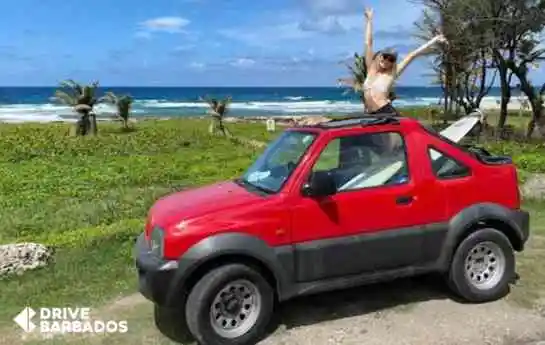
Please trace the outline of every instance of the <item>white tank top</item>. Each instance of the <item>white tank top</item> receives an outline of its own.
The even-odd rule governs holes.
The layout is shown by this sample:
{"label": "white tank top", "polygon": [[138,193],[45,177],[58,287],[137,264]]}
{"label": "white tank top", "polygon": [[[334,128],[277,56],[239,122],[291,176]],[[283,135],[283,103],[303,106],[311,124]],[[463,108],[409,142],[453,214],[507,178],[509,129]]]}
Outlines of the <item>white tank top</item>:
{"label": "white tank top", "polygon": [[383,74],[378,74],[375,78],[371,80],[368,76],[363,84],[364,90],[370,90],[376,92],[383,93],[385,93],[389,92],[391,81],[391,77],[387,75]]}

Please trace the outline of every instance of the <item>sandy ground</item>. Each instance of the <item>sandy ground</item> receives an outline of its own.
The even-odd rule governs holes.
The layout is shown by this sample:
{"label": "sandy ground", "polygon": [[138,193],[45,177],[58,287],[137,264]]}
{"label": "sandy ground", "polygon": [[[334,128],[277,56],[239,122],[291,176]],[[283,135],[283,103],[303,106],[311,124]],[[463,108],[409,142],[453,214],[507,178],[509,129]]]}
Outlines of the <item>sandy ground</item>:
{"label": "sandy ground", "polygon": [[[456,301],[435,277],[424,277],[297,299],[281,305],[272,332],[260,345],[327,345],[331,344],[370,345],[422,345],[426,344],[441,345],[545,345],[545,301],[532,310],[517,307],[507,299],[487,304],[471,305]],[[137,294],[122,298],[97,310],[95,316],[100,319],[128,320],[129,332],[125,334],[104,335],[93,335],[82,338],[71,335],[58,335],[48,341],[35,335],[22,338],[22,332],[14,328],[11,334],[0,339],[0,344],[123,344],[168,345],[179,344],[168,339],[157,330],[153,322],[151,304]],[[189,345],[191,341],[183,340],[184,344]]]}

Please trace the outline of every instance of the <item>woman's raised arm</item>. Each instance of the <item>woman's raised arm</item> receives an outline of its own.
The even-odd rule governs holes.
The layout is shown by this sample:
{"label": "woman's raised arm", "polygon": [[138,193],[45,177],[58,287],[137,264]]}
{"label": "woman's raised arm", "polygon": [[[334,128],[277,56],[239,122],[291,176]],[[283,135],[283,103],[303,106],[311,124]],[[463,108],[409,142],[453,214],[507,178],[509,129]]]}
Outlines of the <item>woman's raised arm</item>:
{"label": "woman's raised arm", "polygon": [[373,38],[372,25],[373,13],[372,9],[367,8],[365,11],[366,24],[365,41],[365,59],[367,68],[370,68],[373,60]]}
{"label": "woman's raised arm", "polygon": [[439,34],[413,51],[408,54],[397,66],[397,76],[399,76],[410,63],[417,57],[421,55],[433,45],[439,42],[446,42],[446,38],[441,34]]}

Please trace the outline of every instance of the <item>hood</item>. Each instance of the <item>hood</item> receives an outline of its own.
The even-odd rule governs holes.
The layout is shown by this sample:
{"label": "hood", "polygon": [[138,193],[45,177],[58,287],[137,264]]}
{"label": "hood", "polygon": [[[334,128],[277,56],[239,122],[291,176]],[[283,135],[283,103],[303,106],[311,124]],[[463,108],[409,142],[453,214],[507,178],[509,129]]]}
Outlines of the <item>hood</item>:
{"label": "hood", "polygon": [[234,208],[256,202],[262,201],[262,197],[252,193],[232,181],[227,181],[206,186],[187,190],[175,193],[162,198],[155,203],[150,211],[150,215],[153,224],[157,224],[163,227],[167,227],[176,222],[186,219],[190,219],[228,209]]}

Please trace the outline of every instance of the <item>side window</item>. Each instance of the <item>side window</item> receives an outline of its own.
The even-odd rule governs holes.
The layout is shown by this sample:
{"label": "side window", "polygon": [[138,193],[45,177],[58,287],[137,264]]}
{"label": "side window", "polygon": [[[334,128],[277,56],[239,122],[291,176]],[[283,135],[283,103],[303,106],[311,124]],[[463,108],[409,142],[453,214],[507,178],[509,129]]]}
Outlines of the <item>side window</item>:
{"label": "side window", "polygon": [[471,172],[469,168],[460,162],[434,148],[429,148],[428,153],[430,157],[433,171],[436,177],[443,179],[458,178],[467,176],[471,174]]}
{"label": "side window", "polygon": [[323,171],[329,172],[335,180],[338,191],[346,191],[381,186],[403,184],[408,182],[409,178],[406,159],[405,144],[402,136],[396,132],[379,133],[340,137],[332,140],[325,148],[312,168],[312,172]]}

